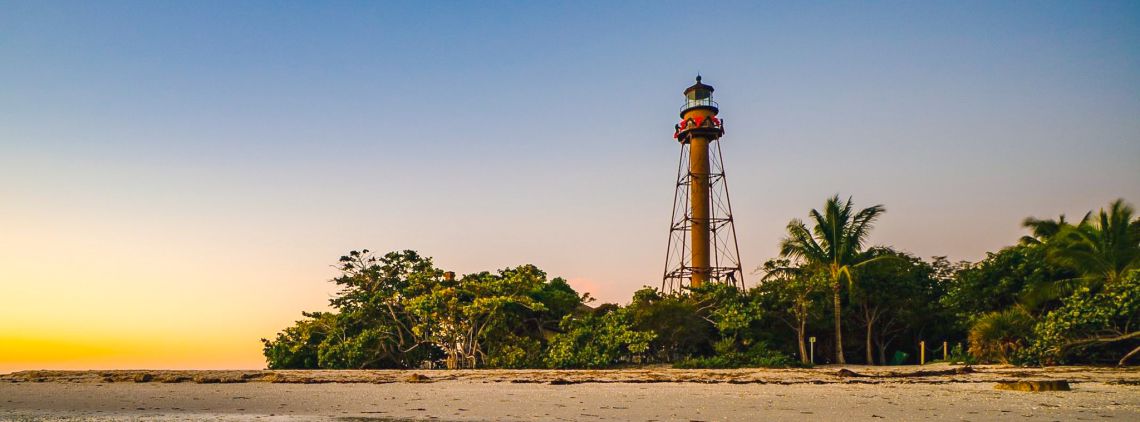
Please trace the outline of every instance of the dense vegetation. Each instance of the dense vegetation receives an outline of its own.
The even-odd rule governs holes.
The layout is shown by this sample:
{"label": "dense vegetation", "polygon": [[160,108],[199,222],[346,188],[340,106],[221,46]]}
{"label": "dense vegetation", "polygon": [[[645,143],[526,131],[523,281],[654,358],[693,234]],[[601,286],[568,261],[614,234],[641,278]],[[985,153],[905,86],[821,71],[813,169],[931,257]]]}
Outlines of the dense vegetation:
{"label": "dense vegetation", "polygon": [[1079,221],[1025,219],[1030,235],[976,263],[952,263],[940,256],[925,260],[894,248],[864,244],[874,224],[886,211],[881,205],[860,209],[836,196],[828,199],[821,210],[810,210],[808,223],[792,219],[780,244],[781,256],[757,268],[758,285],[744,292],[718,283],[673,294],[647,287],[635,292],[629,305],[593,304],[592,299],[531,265],[455,277],[412,250],[381,255],[356,250],[339,259],[338,294],[329,301],[334,311],[303,313],[305,318],[262,343],[269,368],[405,368],[425,366],[455,368],[596,368],[645,363],[666,363],[687,368],[809,365],[814,346],[815,363],[915,364],[923,340],[930,359],[947,353],[953,361],[1028,364],[1096,363],[1128,364],[1140,353],[1140,221],[1121,199]]}

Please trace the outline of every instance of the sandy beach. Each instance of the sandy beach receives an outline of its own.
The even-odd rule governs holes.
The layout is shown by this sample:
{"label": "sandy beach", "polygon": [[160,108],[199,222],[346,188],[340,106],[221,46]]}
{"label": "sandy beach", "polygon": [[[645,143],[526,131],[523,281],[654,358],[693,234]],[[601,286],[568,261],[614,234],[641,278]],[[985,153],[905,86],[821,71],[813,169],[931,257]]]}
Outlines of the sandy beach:
{"label": "sandy beach", "polygon": [[[494,370],[480,371],[24,371],[0,376],[0,419],[22,421],[57,420],[342,420],[347,421],[432,420],[476,421],[489,420],[637,420],[649,421],[736,420],[1051,420],[1140,420],[1140,369],[1069,367],[1045,368],[977,367],[966,370],[941,364],[921,367],[821,367],[810,369],[675,370],[667,368],[595,371]],[[1054,392],[1021,392],[994,389],[998,381],[1068,380],[1073,390]]]}

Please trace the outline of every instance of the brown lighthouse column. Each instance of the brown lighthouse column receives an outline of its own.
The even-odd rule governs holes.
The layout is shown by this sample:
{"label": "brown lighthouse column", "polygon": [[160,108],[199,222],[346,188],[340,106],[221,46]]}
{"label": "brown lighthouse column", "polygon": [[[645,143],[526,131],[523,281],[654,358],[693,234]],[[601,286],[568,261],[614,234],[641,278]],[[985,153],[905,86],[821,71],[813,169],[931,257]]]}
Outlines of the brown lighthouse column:
{"label": "brown lighthouse column", "polygon": [[707,281],[711,264],[710,243],[710,207],[709,176],[710,172],[709,157],[709,139],[702,136],[693,136],[690,140],[690,167],[689,171],[691,176],[690,197],[692,226],[691,231],[692,275],[690,285],[694,287],[699,287]]}

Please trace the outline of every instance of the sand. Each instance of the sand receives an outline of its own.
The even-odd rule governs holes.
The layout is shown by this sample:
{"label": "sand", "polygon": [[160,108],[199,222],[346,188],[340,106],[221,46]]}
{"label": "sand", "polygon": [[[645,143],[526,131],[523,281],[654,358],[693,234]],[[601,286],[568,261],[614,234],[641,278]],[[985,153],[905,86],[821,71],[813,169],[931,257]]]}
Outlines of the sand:
{"label": "sand", "polygon": [[[0,420],[334,420],[353,421],[428,420],[639,420],[643,421],[800,420],[1140,420],[1140,369],[1062,367],[1043,369],[976,367],[971,372],[943,365],[920,367],[856,367],[824,367],[802,370],[676,370],[662,368],[608,371],[29,371],[0,376]],[[1073,391],[1032,393],[994,389],[997,382],[1016,380],[1068,380]]]}

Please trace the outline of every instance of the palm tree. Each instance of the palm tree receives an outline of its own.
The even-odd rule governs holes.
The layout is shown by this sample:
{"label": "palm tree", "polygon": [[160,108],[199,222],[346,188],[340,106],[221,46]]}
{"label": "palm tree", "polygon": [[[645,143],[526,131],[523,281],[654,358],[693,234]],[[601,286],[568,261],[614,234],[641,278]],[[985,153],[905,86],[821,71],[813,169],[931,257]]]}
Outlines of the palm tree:
{"label": "palm tree", "polygon": [[1108,210],[1101,209],[1096,217],[1087,216],[1076,226],[1069,225],[1062,227],[1050,241],[1051,248],[1049,257],[1062,266],[1070,268],[1082,275],[1085,281],[1093,285],[1104,283],[1112,284],[1120,281],[1129,271],[1140,269],[1140,218],[1133,219],[1134,209],[1120,198],[1111,203]]}
{"label": "palm tree", "polygon": [[815,226],[810,231],[802,220],[792,219],[787,226],[788,235],[780,242],[780,255],[785,258],[800,259],[809,264],[817,265],[825,270],[833,295],[836,353],[836,359],[839,364],[845,364],[842,342],[840,291],[844,280],[849,284],[854,284],[853,269],[879,259],[869,256],[864,250],[864,244],[876,219],[886,211],[884,205],[877,205],[854,212],[851,197],[846,201],[840,200],[838,194],[827,199],[822,212],[812,209],[809,214]]}
{"label": "palm tree", "polygon": [[802,364],[810,364],[805,338],[808,321],[817,310],[816,295],[822,292],[823,285],[817,277],[818,272],[805,265],[792,265],[791,261],[785,259],[779,260],[772,258],[756,270],[765,273],[761,280],[765,292],[769,293],[779,301],[782,309],[773,313],[795,332],[799,349],[799,354]]}
{"label": "palm tree", "polygon": [[[1120,198],[1111,203],[1107,211],[1102,208],[1095,217],[1088,215],[1076,226],[1063,227],[1048,243],[1048,258],[1061,266],[1074,270],[1080,277],[1075,280],[1087,288],[1102,291],[1110,291],[1117,288],[1127,288],[1129,274],[1140,269],[1140,218],[1134,218],[1134,209]],[[1079,347],[1101,346],[1140,338],[1140,331],[1130,324],[1131,319],[1122,326],[1102,327],[1115,334],[1104,336],[1099,333],[1081,338],[1072,339],[1060,346],[1061,350]],[[1139,345],[1121,358],[1117,365],[1124,365],[1129,358],[1140,353]]]}
{"label": "palm tree", "polygon": [[[1022,236],[1019,243],[1025,247],[1039,247],[1046,251],[1054,248],[1053,240],[1057,238],[1060,233],[1075,227],[1067,221],[1065,215],[1061,214],[1057,219],[1040,219],[1033,217],[1028,217],[1023,220],[1022,226],[1030,231],[1030,235]],[[1048,279],[1025,287],[1020,298],[1020,305],[1029,313],[1040,308],[1045,304],[1060,298],[1073,287],[1071,282],[1075,279],[1062,279],[1058,280]],[[1091,211],[1084,216],[1079,224],[1084,224],[1090,217]]]}
{"label": "palm tree", "polygon": [[[1022,226],[1030,230],[1031,234],[1022,237],[1019,242],[1023,245],[1039,245],[1047,243],[1053,237],[1066,228],[1072,226],[1066,220],[1065,214],[1061,214],[1058,219],[1054,220],[1050,219],[1039,219],[1032,217],[1028,217],[1022,222]],[[1086,213],[1085,220],[1090,217]]]}

